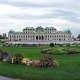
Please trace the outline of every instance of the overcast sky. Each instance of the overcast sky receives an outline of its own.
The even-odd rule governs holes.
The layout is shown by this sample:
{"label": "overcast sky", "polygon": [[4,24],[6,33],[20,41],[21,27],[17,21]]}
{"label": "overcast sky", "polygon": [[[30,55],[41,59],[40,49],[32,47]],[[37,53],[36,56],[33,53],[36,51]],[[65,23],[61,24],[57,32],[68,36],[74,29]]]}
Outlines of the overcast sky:
{"label": "overcast sky", "polygon": [[11,30],[12,29],[16,31],[22,31],[23,28],[28,27],[34,27],[36,28],[37,26],[41,26],[45,28],[46,27],[54,27],[58,30],[63,31],[67,29],[70,29],[72,33],[72,37],[73,36],[77,37],[80,32],[80,0],[0,0],[0,34],[4,33],[8,33],[10,29]]}

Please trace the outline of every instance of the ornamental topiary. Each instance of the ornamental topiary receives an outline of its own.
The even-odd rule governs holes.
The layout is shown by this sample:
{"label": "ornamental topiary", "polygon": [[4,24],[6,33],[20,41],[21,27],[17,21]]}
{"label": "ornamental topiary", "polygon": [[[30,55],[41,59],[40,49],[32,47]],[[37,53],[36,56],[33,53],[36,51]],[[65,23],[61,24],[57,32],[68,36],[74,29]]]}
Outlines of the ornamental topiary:
{"label": "ornamental topiary", "polygon": [[54,43],[50,43],[50,47],[54,47]]}

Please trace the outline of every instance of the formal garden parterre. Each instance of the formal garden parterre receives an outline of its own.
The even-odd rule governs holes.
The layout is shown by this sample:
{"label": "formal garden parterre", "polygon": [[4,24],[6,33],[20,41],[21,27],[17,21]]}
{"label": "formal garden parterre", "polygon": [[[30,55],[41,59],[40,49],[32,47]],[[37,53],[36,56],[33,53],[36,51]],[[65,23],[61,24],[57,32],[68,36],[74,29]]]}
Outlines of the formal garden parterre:
{"label": "formal garden parterre", "polygon": [[[7,55],[7,53],[11,56],[15,58],[16,56],[19,57],[17,56],[22,56],[20,63],[19,65],[18,62],[18,61],[14,59],[13,64],[12,63],[12,57],[10,60],[11,62],[8,61],[8,62],[3,59],[4,60],[0,61],[0,74],[3,75],[10,77],[25,79],[26,80],[26,79],[31,80],[54,80],[52,79],[57,80],[76,80],[74,79],[78,80],[80,79],[79,72],[80,74],[79,70],[80,72],[80,56],[79,51],[80,47],[78,46],[66,46],[56,45],[53,47],[46,46],[42,47],[1,47],[1,49],[3,52],[4,53]],[[45,49],[46,49],[50,51],[58,49],[62,50],[66,52],[68,51],[66,50],[70,51],[74,51],[73,50],[77,52],[76,54],[62,54],[61,52],[61,55],[55,55],[56,53],[54,54],[53,52],[52,54],[46,53],[44,54],[40,52],[44,50]],[[50,58],[50,62],[52,58],[52,61],[55,62],[55,59],[58,63],[59,61],[59,65],[56,65],[60,67],[55,68],[51,68],[52,66],[47,64],[49,62],[48,59],[47,60],[45,59],[48,58]],[[24,57],[24,60],[22,61],[26,61],[26,58],[28,58],[26,65],[22,65],[26,63],[25,62],[21,62]],[[32,66],[27,66],[30,65],[31,65],[29,61],[33,61],[32,64]],[[39,64],[38,64],[41,60],[41,64],[39,68]],[[42,63],[45,62],[43,67]],[[15,54],[17,53],[22,53],[20,54]],[[45,60],[46,61],[48,61],[46,64]]]}

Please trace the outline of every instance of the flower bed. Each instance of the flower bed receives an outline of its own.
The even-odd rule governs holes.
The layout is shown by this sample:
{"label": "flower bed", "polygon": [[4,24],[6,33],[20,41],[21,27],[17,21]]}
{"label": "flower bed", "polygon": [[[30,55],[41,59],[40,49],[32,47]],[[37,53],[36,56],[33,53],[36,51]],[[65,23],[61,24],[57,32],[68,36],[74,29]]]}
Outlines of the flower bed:
{"label": "flower bed", "polygon": [[5,47],[7,46],[8,47],[44,47],[44,44],[9,44],[7,45],[2,46]]}
{"label": "flower bed", "polygon": [[[9,63],[16,64],[21,64],[34,66],[43,67],[53,67],[51,68],[59,67],[59,63],[55,60],[54,60],[52,56],[51,57],[48,55],[44,56],[39,60],[35,61],[35,60],[30,61],[30,59],[28,58],[24,58],[22,54],[18,53],[17,54],[13,56],[14,55],[8,54],[9,53],[2,51],[0,48],[0,60],[4,62],[4,61]],[[49,50],[50,50],[50,49],[49,48]]]}

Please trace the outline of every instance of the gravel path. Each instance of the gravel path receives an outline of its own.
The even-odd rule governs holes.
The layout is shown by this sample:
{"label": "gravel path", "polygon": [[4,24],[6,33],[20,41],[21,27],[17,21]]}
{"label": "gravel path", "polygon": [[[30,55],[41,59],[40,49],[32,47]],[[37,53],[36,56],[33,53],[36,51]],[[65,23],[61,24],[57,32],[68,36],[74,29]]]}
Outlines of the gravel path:
{"label": "gravel path", "polygon": [[2,76],[0,76],[0,80],[21,80],[19,79],[15,79]]}

